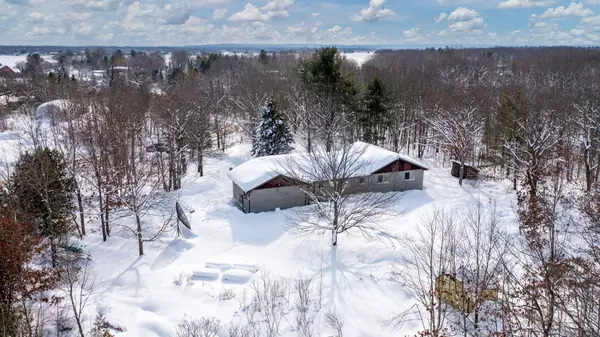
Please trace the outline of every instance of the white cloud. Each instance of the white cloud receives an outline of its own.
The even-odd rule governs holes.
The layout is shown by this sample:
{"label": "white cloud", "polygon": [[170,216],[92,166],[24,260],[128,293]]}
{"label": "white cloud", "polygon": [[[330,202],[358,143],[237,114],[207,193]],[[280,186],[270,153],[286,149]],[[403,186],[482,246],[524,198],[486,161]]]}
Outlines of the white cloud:
{"label": "white cloud", "polygon": [[458,32],[462,32],[477,31],[485,29],[487,26],[484,21],[482,17],[478,17],[471,20],[463,21],[459,21],[452,23],[449,27],[450,30]]}
{"label": "white cloud", "polygon": [[405,42],[418,42],[422,40],[423,39],[423,35],[421,33],[419,28],[411,28],[413,29],[405,30],[403,32],[403,38]]}
{"label": "white cloud", "polygon": [[38,12],[33,12],[28,15],[27,20],[28,22],[39,23],[44,21],[45,17],[44,15]]}
{"label": "white cloud", "polygon": [[600,15],[596,15],[598,16],[593,16],[585,17],[581,19],[581,23],[585,25],[594,26],[600,26]]}
{"label": "white cloud", "polygon": [[121,0],[65,0],[64,2],[70,7],[75,8],[79,8],[91,10],[96,11],[104,11],[109,12],[116,11],[121,3]]}
{"label": "white cloud", "polygon": [[273,19],[290,17],[287,11],[291,5],[296,1],[294,0],[272,0],[264,6],[260,8],[255,6],[251,3],[247,3],[242,11],[235,13],[227,19],[230,21],[267,21]]}
{"label": "white cloud", "polygon": [[464,7],[458,7],[458,8],[449,14],[448,19],[450,21],[466,21],[474,19],[480,16],[477,11]]}
{"label": "white cloud", "polygon": [[351,16],[349,20],[356,21],[371,22],[375,22],[381,19],[396,15],[392,9],[383,8],[387,0],[370,0],[369,7],[362,9],[360,13],[356,15]]}
{"label": "white cloud", "polygon": [[228,9],[224,8],[220,9],[216,9],[213,13],[212,18],[212,20],[220,20],[224,18],[228,11]]}
{"label": "white cloud", "polygon": [[540,18],[550,18],[554,19],[570,17],[573,16],[584,17],[593,15],[593,11],[588,8],[584,8],[583,3],[578,3],[572,2],[568,7],[560,6],[553,8],[548,8],[544,13],[540,15]]}
{"label": "white cloud", "polygon": [[312,13],[312,17],[315,18],[319,17],[320,15],[320,13],[316,12],[314,13]]}
{"label": "white cloud", "polygon": [[263,7],[261,8],[264,10],[274,12],[286,11],[289,7],[294,4],[295,0],[272,0]]}
{"label": "white cloud", "polygon": [[477,11],[464,7],[459,7],[449,14],[447,20],[452,23],[449,26],[450,31],[459,32],[476,32],[481,31],[487,27],[484,20]]}
{"label": "white cloud", "polygon": [[445,20],[448,16],[446,13],[440,13],[438,17],[435,20],[436,23],[439,23]]}
{"label": "white cloud", "polygon": [[505,0],[498,5],[498,8],[524,8],[541,7],[545,7],[550,6],[557,2],[556,0]]}

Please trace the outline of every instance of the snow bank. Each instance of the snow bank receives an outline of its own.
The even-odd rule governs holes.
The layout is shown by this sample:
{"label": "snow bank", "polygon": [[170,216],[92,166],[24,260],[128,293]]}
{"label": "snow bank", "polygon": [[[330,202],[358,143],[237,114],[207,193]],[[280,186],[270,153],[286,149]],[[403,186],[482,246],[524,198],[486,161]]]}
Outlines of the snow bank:
{"label": "snow bank", "polygon": [[193,277],[197,279],[214,280],[218,279],[221,273],[220,270],[212,268],[201,268],[193,271]]}
{"label": "snow bank", "polygon": [[253,274],[252,272],[245,270],[235,269],[232,269],[225,271],[222,276],[222,278],[223,282],[230,283],[237,283],[242,284],[246,283],[252,278]]}
{"label": "snow bank", "polygon": [[59,111],[66,110],[69,106],[71,102],[68,100],[62,99],[58,99],[41,104],[36,110],[36,118],[46,118]]}
{"label": "snow bank", "polygon": [[209,268],[218,269],[222,271],[230,269],[234,268],[233,267],[232,265],[228,263],[218,262],[206,262],[205,265],[205,267]]}

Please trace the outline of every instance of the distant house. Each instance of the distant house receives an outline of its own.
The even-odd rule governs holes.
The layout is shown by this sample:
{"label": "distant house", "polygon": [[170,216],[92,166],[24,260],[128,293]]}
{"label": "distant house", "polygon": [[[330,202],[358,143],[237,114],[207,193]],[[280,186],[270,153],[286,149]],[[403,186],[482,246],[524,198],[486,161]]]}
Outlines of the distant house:
{"label": "distant house", "polygon": [[[255,213],[308,205],[310,201],[308,197],[299,186],[307,186],[313,190],[320,189],[325,182],[313,181],[308,182],[295,180],[290,177],[285,176],[286,169],[281,166],[292,157],[299,154],[289,154],[287,155],[267,156],[252,159],[230,170],[228,174],[233,183],[233,198],[243,211],[247,213]],[[375,145],[359,142],[355,142],[352,147],[360,150],[361,155],[365,157],[366,166],[357,172],[349,182],[357,193],[374,192],[386,192],[422,189],[424,172],[427,168],[422,164],[411,158]]]}
{"label": "distant house", "polygon": [[0,66],[0,77],[14,77],[16,76],[16,72],[8,66],[6,65],[2,66]]}
{"label": "distant house", "polygon": [[[464,164],[463,177],[463,179],[476,179],[478,178],[479,170],[472,166]],[[453,160],[452,159],[451,175],[457,178],[459,177],[460,173],[460,169],[461,163],[457,161]]]}

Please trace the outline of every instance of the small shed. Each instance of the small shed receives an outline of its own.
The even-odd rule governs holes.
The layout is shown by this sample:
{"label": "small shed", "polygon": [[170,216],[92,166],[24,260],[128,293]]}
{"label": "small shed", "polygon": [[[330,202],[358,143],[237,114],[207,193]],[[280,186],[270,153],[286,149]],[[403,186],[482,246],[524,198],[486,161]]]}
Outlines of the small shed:
{"label": "small shed", "polygon": [[[465,164],[464,167],[463,175],[463,179],[476,179],[478,178],[479,170],[472,166]],[[457,178],[459,177],[460,173],[460,169],[461,163],[457,161],[453,160],[452,161],[451,175]]]}

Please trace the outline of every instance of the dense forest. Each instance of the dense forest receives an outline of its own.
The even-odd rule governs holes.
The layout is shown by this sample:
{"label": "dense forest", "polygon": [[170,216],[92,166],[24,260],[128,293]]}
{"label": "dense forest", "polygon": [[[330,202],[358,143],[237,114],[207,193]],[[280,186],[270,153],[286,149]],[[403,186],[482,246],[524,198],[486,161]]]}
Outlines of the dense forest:
{"label": "dense forest", "polygon": [[[0,336],[41,336],[43,315],[51,315],[58,332],[64,319],[72,322],[77,336],[109,336],[100,316],[92,332],[82,327],[81,313],[87,299],[82,289],[90,284],[85,252],[69,244],[71,237],[84,238],[91,231],[101,231],[104,241],[109,241],[117,219],[132,217],[127,228],[141,256],[146,244],[175,229],[170,192],[179,190],[191,162],[202,177],[205,157],[219,155],[238,142],[254,142],[254,155],[271,155],[297,150],[329,152],[359,140],[421,159],[456,160],[462,169],[457,185],[462,185],[465,164],[480,168],[479,180],[508,181],[517,197],[518,234],[501,230],[492,214],[469,214],[458,220],[443,212],[432,215],[419,242],[405,243],[413,253],[406,265],[390,274],[423,308],[421,336],[599,336],[600,330],[600,90],[598,80],[600,50],[591,47],[381,50],[361,65],[346,59],[334,46],[307,52],[261,52],[257,55],[194,54],[179,49],[167,57],[149,52],[94,49],[53,55],[52,63],[37,54],[29,55],[15,76],[0,78],[0,111],[5,121],[15,115],[33,116],[27,133],[30,147],[13,166],[5,168],[0,223],[0,313]],[[448,309],[435,285],[437,276],[446,274],[461,280],[468,313]],[[180,323],[181,336],[216,336],[193,329],[219,330],[218,322],[206,320]],[[239,326],[235,336],[277,336],[270,320],[254,334]],[[68,313],[51,313],[54,300],[70,303]],[[390,327],[400,327],[407,316],[390,312]],[[308,337],[314,334],[305,318],[298,320],[298,330]],[[62,295],[39,302],[40,293],[62,288]],[[42,111],[49,127],[42,126],[39,105],[52,100],[54,105]],[[492,288],[497,292],[493,305],[483,304]],[[160,217],[161,226],[149,226],[146,217]],[[332,229],[342,234],[336,214]],[[339,325],[339,317],[330,314],[327,320]],[[449,224],[461,221],[464,233]],[[461,243],[461,234],[475,240]]]}

